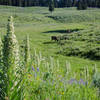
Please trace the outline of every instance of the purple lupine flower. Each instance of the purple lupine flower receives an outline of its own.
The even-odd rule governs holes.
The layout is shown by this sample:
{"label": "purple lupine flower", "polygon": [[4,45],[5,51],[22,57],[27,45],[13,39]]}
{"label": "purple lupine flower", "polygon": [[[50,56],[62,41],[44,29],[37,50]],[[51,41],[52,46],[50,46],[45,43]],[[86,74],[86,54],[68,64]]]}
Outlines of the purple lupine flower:
{"label": "purple lupine flower", "polygon": [[37,76],[37,74],[35,72],[34,75],[35,79]]}
{"label": "purple lupine flower", "polygon": [[37,70],[39,73],[39,68],[37,66]]}
{"label": "purple lupine flower", "polygon": [[79,84],[81,84],[85,85],[85,83],[83,79],[80,79],[79,82]]}
{"label": "purple lupine flower", "polygon": [[78,84],[77,80],[75,80],[74,83],[77,84]]}
{"label": "purple lupine flower", "polygon": [[52,83],[53,84],[56,82],[53,80]]}
{"label": "purple lupine flower", "polygon": [[66,80],[63,78],[62,77],[60,81],[63,82]]}
{"label": "purple lupine flower", "polygon": [[34,67],[32,65],[32,70],[35,71]]}
{"label": "purple lupine flower", "polygon": [[76,79],[71,79],[70,81],[69,79],[69,84],[77,83]]}

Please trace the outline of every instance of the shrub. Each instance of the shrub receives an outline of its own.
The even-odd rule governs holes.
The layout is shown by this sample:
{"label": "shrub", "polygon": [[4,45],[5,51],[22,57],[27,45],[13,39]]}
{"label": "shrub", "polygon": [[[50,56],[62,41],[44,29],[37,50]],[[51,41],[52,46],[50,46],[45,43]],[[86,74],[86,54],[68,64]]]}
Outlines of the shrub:
{"label": "shrub", "polygon": [[61,51],[61,54],[68,56],[78,56],[82,57],[87,58],[98,60],[100,60],[100,47],[88,44],[86,46],[82,46],[70,45],[72,46],[69,45],[64,49]]}
{"label": "shrub", "polygon": [[93,85],[98,88],[99,88],[98,94],[99,93],[98,95],[100,96],[100,73],[95,73],[93,77]]}

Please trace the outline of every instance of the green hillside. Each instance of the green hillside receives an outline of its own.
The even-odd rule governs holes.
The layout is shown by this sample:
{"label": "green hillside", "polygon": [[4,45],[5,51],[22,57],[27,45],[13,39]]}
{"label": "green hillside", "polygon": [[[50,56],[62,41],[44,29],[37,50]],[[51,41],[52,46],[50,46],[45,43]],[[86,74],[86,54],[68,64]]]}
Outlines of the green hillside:
{"label": "green hillside", "polygon": [[[55,62],[59,61],[60,71],[57,71],[57,66],[53,68],[56,74],[58,73],[62,75],[62,77],[66,78],[65,74],[64,74],[66,70],[66,62],[69,62],[73,73],[82,72],[84,68],[84,67],[88,67],[90,71],[91,76],[92,74],[91,70],[95,67],[96,65],[99,72],[100,70],[100,9],[94,8],[89,8],[86,10],[81,11],[77,11],[76,8],[56,8],[52,15],[46,7],[24,7],[26,8],[20,7],[0,6],[0,35],[3,40],[3,36],[7,33],[7,21],[9,16],[13,16],[14,18],[15,33],[20,44],[20,49],[23,49],[21,48],[24,44],[24,39],[28,33],[30,38],[31,56],[33,56],[33,60],[32,62],[34,66],[35,60],[34,62],[35,56],[34,57],[35,53],[36,50],[37,54],[42,54],[42,56],[47,60],[45,61],[49,61],[52,56]],[[54,95],[56,94],[57,90],[55,91],[55,87],[50,86],[49,90],[47,89],[49,84],[50,79],[47,83],[44,84],[39,80],[32,80],[37,83],[29,83],[28,85],[26,81],[28,91],[29,89],[31,90],[26,92],[27,95],[25,100],[33,100],[33,98],[36,100],[68,100],[61,96],[55,97]],[[32,97],[31,92],[32,94],[35,88],[37,92],[39,88],[41,90],[41,86],[43,86],[49,91],[52,91],[50,96],[50,94],[46,94],[46,90],[45,89],[42,95],[42,91],[41,93],[41,97],[36,91],[36,95],[40,97],[37,99],[34,97]],[[58,85],[60,93],[63,94],[64,85],[60,84],[60,83],[59,80],[55,79],[57,83],[55,83],[55,84],[59,83]],[[87,93],[89,92],[90,94],[89,95],[93,94],[96,99],[96,100],[100,100],[96,98],[94,93],[95,93],[96,89],[92,90],[92,88],[88,87],[87,86],[88,90]],[[59,41],[51,40],[51,36],[56,36],[60,38],[62,39]],[[69,100],[75,100],[81,100],[79,96],[78,99],[77,98],[78,94],[72,94],[75,95],[76,97],[75,99],[73,99],[74,96],[73,97],[72,95],[72,99],[68,95]],[[84,92],[84,87],[82,87],[82,91],[79,88],[78,92],[77,91],[78,86],[73,91],[77,93]],[[55,98],[45,99],[43,98],[45,97],[44,93],[52,98],[51,94]],[[46,72],[45,68],[44,67],[45,65],[43,61],[42,65],[41,70],[45,72]],[[91,99],[92,98],[86,99],[86,98],[83,100],[94,100],[93,98]],[[72,92],[73,93],[72,90],[69,90],[69,94],[70,96]],[[81,73],[79,76],[77,78],[78,80],[81,76]],[[72,89],[70,85],[67,89]],[[70,75],[72,76],[73,75],[70,71]],[[87,94],[81,95],[83,96],[86,95],[87,97]],[[34,87],[32,91],[31,88]],[[39,75],[41,76],[42,78],[41,73]],[[47,87],[45,87],[45,84],[46,84]],[[62,85],[62,89],[60,88]],[[93,91],[91,93],[89,91],[91,91]]]}
{"label": "green hillside", "polygon": [[[60,60],[63,67],[65,65],[63,65],[66,60],[71,61],[73,67],[76,68],[76,66],[79,67],[85,66],[85,64],[90,66],[95,63],[99,66],[100,64],[98,61],[94,61],[82,59],[78,58],[80,57],[75,57],[63,56],[59,54],[55,54],[60,51],[58,50],[60,49],[58,44],[55,42],[51,42],[51,36],[54,35],[62,35],[62,31],[65,31],[68,29],[79,29],[78,33],[82,33],[82,38],[89,38],[86,36],[88,32],[90,35],[91,33],[96,34],[95,33],[99,35],[99,30],[95,29],[98,28],[99,28],[99,24],[100,18],[99,19],[100,12],[99,14],[100,10],[98,9],[89,9],[85,11],[78,11],[74,8],[57,8],[53,14],[53,15],[50,14],[48,10],[48,8],[40,7],[28,7],[26,8],[14,7],[0,6],[0,31],[2,35],[6,33],[6,28],[7,20],[8,16],[12,15],[14,18],[15,32],[20,42],[22,43],[22,39],[24,38],[26,34],[30,34],[31,50],[33,54],[35,48],[37,51],[41,51],[43,55],[48,57],[51,56]],[[49,30],[52,33],[47,34]],[[82,42],[78,42],[76,42],[79,44]],[[64,35],[68,34],[65,32]],[[75,38],[77,34],[77,31],[75,36]],[[55,19],[56,17],[57,15],[57,19]],[[90,30],[91,31],[93,32],[90,33]],[[79,37],[77,37],[77,38],[81,38]],[[84,43],[84,42],[81,43],[85,44]],[[62,30],[61,32],[59,31]],[[80,63],[82,62],[83,64]],[[74,40],[73,38],[72,40]],[[97,45],[99,45],[98,43]],[[93,27],[95,28],[92,28]],[[80,30],[81,29],[83,30]],[[56,32],[57,31],[59,32]],[[79,63],[81,64],[78,64]]]}

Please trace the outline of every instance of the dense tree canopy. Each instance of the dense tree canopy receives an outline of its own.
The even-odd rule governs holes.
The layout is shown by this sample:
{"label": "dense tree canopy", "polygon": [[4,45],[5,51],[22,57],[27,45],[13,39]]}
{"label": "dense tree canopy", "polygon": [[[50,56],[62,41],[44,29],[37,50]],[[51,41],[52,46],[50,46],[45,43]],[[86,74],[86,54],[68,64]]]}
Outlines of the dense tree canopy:
{"label": "dense tree canopy", "polygon": [[[100,9],[100,0],[53,0],[55,8],[56,7],[70,7],[76,6],[81,3],[79,2],[82,2],[82,5],[79,5],[83,7],[83,8],[87,6],[90,7],[99,7]],[[48,6],[50,0],[0,0],[0,5],[4,5],[19,6],[23,6],[21,7],[30,6]]]}

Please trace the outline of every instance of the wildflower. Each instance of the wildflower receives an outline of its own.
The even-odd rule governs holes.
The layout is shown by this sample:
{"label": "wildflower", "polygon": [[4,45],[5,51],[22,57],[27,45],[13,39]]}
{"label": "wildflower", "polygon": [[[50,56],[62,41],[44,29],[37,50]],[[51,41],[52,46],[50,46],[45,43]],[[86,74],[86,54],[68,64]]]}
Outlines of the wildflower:
{"label": "wildflower", "polygon": [[64,95],[64,92],[61,92],[61,95]]}
{"label": "wildflower", "polygon": [[37,76],[36,72],[34,75],[35,79]]}
{"label": "wildflower", "polygon": [[17,80],[14,84],[15,87],[18,83]]}
{"label": "wildflower", "polygon": [[69,79],[69,84],[71,84],[76,83],[77,85],[77,80],[73,79],[71,79],[70,81]]}
{"label": "wildflower", "polygon": [[12,64],[14,66],[13,69],[14,67],[14,71],[15,69],[17,73],[17,70],[20,70],[16,68],[20,67],[19,66],[19,59],[20,61],[19,54],[19,47],[18,42],[14,33],[13,16],[12,18],[12,15],[10,18],[9,16],[7,28],[7,33],[4,38],[4,43],[3,41],[4,45],[3,43],[4,47],[3,53],[4,55],[3,61],[4,59],[4,65],[7,67],[5,68],[9,68]]}
{"label": "wildflower", "polygon": [[81,84],[85,85],[85,83],[83,79],[80,79],[79,84]]}
{"label": "wildflower", "polygon": [[39,76],[38,78],[37,76],[37,80],[40,80]]}
{"label": "wildflower", "polygon": [[[7,85],[3,88],[5,88],[3,92],[6,93],[3,95],[7,96],[5,94],[10,90],[11,90],[17,86],[21,84],[17,84],[20,82],[21,75],[20,71],[21,73],[22,69],[20,65],[19,67],[20,61],[20,56],[19,45],[15,34],[14,33],[13,17],[11,16],[10,18],[9,16],[7,28],[7,32],[5,36],[4,35],[3,46],[3,62],[4,66],[3,70],[5,71],[3,73],[4,77],[3,75],[4,80],[4,84],[5,84]],[[12,83],[12,87],[9,87],[9,83],[8,85],[9,82]],[[7,97],[5,97],[5,100],[9,100],[9,98]],[[13,80],[17,80],[19,82],[14,82]],[[9,91],[11,92],[12,95],[13,93],[13,91]],[[13,79],[11,77],[12,75]],[[8,73],[9,70],[9,75]],[[16,93],[18,92],[17,90]],[[1,54],[0,56],[1,58]],[[10,88],[7,88],[8,87]]]}
{"label": "wildflower", "polygon": [[39,68],[37,68],[38,73],[39,72]]}
{"label": "wildflower", "polygon": [[34,67],[32,65],[32,70],[35,71]]}
{"label": "wildflower", "polygon": [[33,76],[31,75],[30,73],[28,76],[29,78]]}

